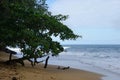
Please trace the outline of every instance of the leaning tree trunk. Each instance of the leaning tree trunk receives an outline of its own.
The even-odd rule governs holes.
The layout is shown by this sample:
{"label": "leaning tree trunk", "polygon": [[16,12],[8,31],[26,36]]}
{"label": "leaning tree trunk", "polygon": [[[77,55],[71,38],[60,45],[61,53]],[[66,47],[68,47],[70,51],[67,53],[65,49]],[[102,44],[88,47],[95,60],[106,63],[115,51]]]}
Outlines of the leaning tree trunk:
{"label": "leaning tree trunk", "polygon": [[49,56],[46,58],[46,59],[45,63],[44,68],[47,68]]}
{"label": "leaning tree trunk", "polygon": [[10,53],[9,60],[10,62],[12,59],[12,53]]}

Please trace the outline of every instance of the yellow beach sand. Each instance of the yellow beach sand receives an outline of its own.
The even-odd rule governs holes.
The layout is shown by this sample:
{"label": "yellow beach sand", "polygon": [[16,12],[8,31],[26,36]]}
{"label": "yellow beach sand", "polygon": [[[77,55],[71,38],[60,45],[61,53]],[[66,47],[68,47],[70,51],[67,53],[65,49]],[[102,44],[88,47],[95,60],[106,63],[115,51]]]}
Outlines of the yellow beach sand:
{"label": "yellow beach sand", "polygon": [[22,65],[12,66],[6,65],[1,62],[7,60],[8,60],[8,54],[3,52],[0,52],[0,63],[1,61],[0,66],[0,80],[12,80],[13,77],[16,77],[17,79],[18,80],[102,80],[99,78],[103,77],[101,75],[94,73],[86,71],[75,69],[70,68],[70,69],[63,70],[57,69],[57,66],[50,65],[49,64],[47,69],[45,69],[43,68],[43,64],[36,65],[33,69],[33,67],[31,67],[30,63],[26,61],[25,63],[25,67],[20,66]]}

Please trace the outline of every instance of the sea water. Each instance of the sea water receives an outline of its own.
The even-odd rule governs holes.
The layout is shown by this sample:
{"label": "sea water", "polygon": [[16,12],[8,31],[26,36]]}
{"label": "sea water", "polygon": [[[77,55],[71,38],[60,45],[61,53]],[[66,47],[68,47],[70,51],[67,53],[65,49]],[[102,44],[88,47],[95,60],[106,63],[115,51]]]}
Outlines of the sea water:
{"label": "sea water", "polygon": [[65,51],[65,52],[60,53],[58,57],[52,57],[49,62],[49,64],[52,64],[62,66],[69,66],[73,68],[81,69],[85,70],[99,73],[105,75],[105,77],[103,77],[103,80],[120,80],[120,45],[64,45]]}
{"label": "sea water", "polygon": [[[84,70],[94,72],[99,73],[104,75],[102,79],[103,80],[120,80],[120,45],[63,45],[65,49],[66,50],[58,55],[59,56],[53,57],[51,56],[49,60],[49,64],[61,66],[70,66],[71,68],[75,68]],[[37,60],[45,60],[45,57],[41,58]],[[17,57],[22,57],[22,55],[20,54],[18,54]],[[19,50],[15,49],[17,50],[13,50],[15,51],[19,53],[20,53]]]}

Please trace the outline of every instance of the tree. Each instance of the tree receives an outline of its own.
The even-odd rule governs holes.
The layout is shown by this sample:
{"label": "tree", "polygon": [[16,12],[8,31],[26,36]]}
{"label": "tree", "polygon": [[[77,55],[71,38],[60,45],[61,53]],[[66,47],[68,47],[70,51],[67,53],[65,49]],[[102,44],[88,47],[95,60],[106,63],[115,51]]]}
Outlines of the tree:
{"label": "tree", "polygon": [[[49,54],[53,54],[51,55],[55,56],[57,55],[64,50],[62,46],[59,42],[55,41],[52,40],[52,36],[57,37],[58,37],[62,40],[67,40],[74,39],[74,40],[79,37],[78,35],[74,34],[72,30],[62,23],[62,21],[67,19],[68,16],[62,15],[61,14],[57,15],[52,15],[50,11],[48,11],[48,7],[46,3],[44,2],[47,0],[1,0],[0,3],[0,42],[0,50],[4,50],[6,46],[15,47],[19,47],[23,53],[23,57],[18,60],[23,60],[27,59],[32,62],[33,67],[37,61],[35,60],[39,57],[48,56]],[[34,61],[29,60],[33,57]],[[17,59],[16,61],[18,61]]]}

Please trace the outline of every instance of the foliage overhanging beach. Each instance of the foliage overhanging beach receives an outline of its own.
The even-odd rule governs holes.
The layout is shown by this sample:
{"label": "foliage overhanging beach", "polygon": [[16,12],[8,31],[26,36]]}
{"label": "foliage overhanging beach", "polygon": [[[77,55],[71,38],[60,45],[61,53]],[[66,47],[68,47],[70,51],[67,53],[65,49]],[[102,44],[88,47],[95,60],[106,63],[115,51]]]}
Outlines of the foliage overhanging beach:
{"label": "foliage overhanging beach", "polygon": [[[68,16],[59,14],[57,15],[52,15],[52,14],[49,10],[48,12],[48,7],[46,3],[46,0],[20,0],[22,1],[16,0],[11,0],[13,1],[5,0],[1,0],[0,3],[0,25],[0,50],[2,51],[6,51],[12,54],[13,52],[6,50],[6,48],[7,46],[12,47],[16,47],[20,48],[22,53],[23,53],[23,57],[19,59],[13,60],[12,61],[10,57],[10,61],[9,63],[13,61],[19,61],[24,67],[24,60],[26,60],[30,61],[32,66],[35,66],[36,62],[37,63],[36,59],[44,56],[48,56],[49,58],[49,54],[53,55],[54,56],[58,55],[60,52],[64,51],[63,46],[59,43],[61,42],[55,41],[53,40],[53,36],[55,37],[59,37],[60,40],[74,40],[78,38],[79,36],[73,32],[70,28],[62,23],[62,21],[66,20]],[[32,61],[29,59],[33,58],[34,60]]]}

